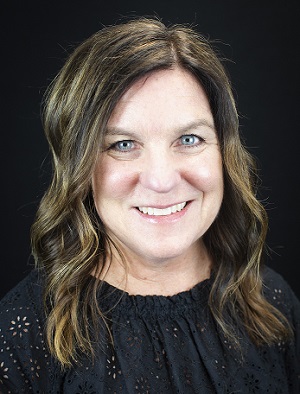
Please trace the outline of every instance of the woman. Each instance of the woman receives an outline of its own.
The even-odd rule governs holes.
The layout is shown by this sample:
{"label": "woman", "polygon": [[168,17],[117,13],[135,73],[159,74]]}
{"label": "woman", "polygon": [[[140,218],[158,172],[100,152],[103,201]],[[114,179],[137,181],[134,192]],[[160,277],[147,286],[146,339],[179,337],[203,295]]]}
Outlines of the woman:
{"label": "woman", "polygon": [[101,30],[78,47],[70,57],[50,88],[46,99],[44,125],[53,156],[53,180],[41,203],[32,231],[32,244],[37,268],[1,301],[1,392],[68,393],[251,393],[296,393],[299,389],[299,302],[282,278],[261,264],[267,225],[266,212],[255,197],[256,183],[254,162],[239,140],[238,118],[228,79],[220,62],[207,41],[191,29],[181,26],[167,27],[157,20],[140,19]]}

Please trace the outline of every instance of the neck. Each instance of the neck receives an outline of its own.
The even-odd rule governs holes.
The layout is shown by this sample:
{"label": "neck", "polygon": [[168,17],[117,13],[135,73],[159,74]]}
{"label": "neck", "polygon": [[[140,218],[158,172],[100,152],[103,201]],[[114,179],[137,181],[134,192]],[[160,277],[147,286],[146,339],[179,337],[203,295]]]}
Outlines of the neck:
{"label": "neck", "polygon": [[212,262],[210,257],[203,243],[200,241],[193,250],[188,252],[185,256],[176,257],[171,259],[156,261],[150,261],[146,259],[142,259],[132,256],[125,255],[126,267],[117,255],[111,257],[111,263],[109,267],[101,278],[110,284],[133,295],[157,295],[170,296],[185,291],[189,290],[198,283],[210,277]]}

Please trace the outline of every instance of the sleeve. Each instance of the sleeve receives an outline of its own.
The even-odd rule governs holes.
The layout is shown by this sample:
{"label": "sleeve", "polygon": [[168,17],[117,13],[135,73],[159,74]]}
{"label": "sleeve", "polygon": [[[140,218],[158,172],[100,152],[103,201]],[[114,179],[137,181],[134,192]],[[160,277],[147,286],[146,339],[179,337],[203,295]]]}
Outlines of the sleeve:
{"label": "sleeve", "polygon": [[31,274],[17,286],[17,287],[7,294],[0,304],[0,393],[28,393],[45,392],[44,389],[48,386],[48,382],[44,381],[45,376],[51,376],[50,367],[51,363],[50,356],[47,351],[44,339],[43,331],[42,310],[42,291],[41,286],[34,280],[37,280],[37,274]]}
{"label": "sleeve", "polygon": [[264,276],[264,281],[265,295],[268,301],[280,311],[287,319],[294,333],[294,337],[289,342],[285,344],[286,353],[286,372],[288,377],[290,388],[290,393],[300,393],[300,303],[298,299],[291,288],[281,276],[270,269],[267,269]]}
{"label": "sleeve", "polygon": [[291,325],[294,331],[294,340],[292,343],[292,349],[290,349],[288,353],[287,368],[290,375],[290,383],[295,393],[300,393],[300,303],[298,299],[289,287],[290,294],[291,306]]}

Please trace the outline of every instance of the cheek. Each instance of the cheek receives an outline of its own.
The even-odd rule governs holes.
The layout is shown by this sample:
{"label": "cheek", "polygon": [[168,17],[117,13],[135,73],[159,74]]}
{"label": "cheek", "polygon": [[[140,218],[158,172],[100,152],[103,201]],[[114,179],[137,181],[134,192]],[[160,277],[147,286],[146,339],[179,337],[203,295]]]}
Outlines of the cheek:
{"label": "cheek", "polygon": [[202,161],[201,165],[196,165],[192,167],[188,173],[187,177],[189,178],[189,182],[195,187],[199,189],[204,192],[214,191],[219,190],[221,193],[223,190],[223,176],[222,165],[220,160],[215,160],[213,161],[208,161],[204,163]]}
{"label": "cheek", "polygon": [[111,198],[116,199],[121,199],[128,195],[133,188],[137,181],[137,176],[133,172],[128,170],[124,164],[123,166],[117,165],[107,165],[104,160],[97,168],[94,174],[93,179],[93,187],[94,197],[97,203],[100,204],[102,199],[107,199]]}

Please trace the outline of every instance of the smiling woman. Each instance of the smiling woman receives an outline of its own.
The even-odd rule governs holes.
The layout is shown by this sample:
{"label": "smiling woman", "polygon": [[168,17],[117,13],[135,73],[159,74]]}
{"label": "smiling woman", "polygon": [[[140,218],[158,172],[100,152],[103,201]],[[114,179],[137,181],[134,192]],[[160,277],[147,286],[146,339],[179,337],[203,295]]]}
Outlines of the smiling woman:
{"label": "smiling woman", "polygon": [[[223,196],[222,160],[213,118],[205,92],[194,76],[180,67],[165,70],[156,71],[136,82],[121,98],[114,109],[108,123],[108,129],[115,131],[105,136],[105,149],[100,154],[93,176],[93,192],[96,209],[105,227],[107,234],[122,253],[127,265],[127,271],[117,255],[111,255],[110,266],[105,277],[108,282],[133,294],[150,295],[172,295],[188,289],[210,276],[212,262],[201,239],[203,235],[211,225],[219,212]],[[192,220],[198,216],[198,221]]]}
{"label": "smiling woman", "polygon": [[53,180],[40,204],[32,231],[32,246],[37,268],[2,300],[0,310],[0,391],[10,393],[76,393],[80,392],[103,393],[260,393],[299,393],[299,335],[300,313],[299,302],[281,277],[263,266],[262,258],[267,226],[266,212],[256,197],[255,163],[240,141],[237,115],[229,81],[219,60],[209,43],[193,29],[178,25],[168,27],[156,20],[143,18],[103,29],[81,44],[69,58],[49,89],[45,102],[44,126],[53,157]]}

